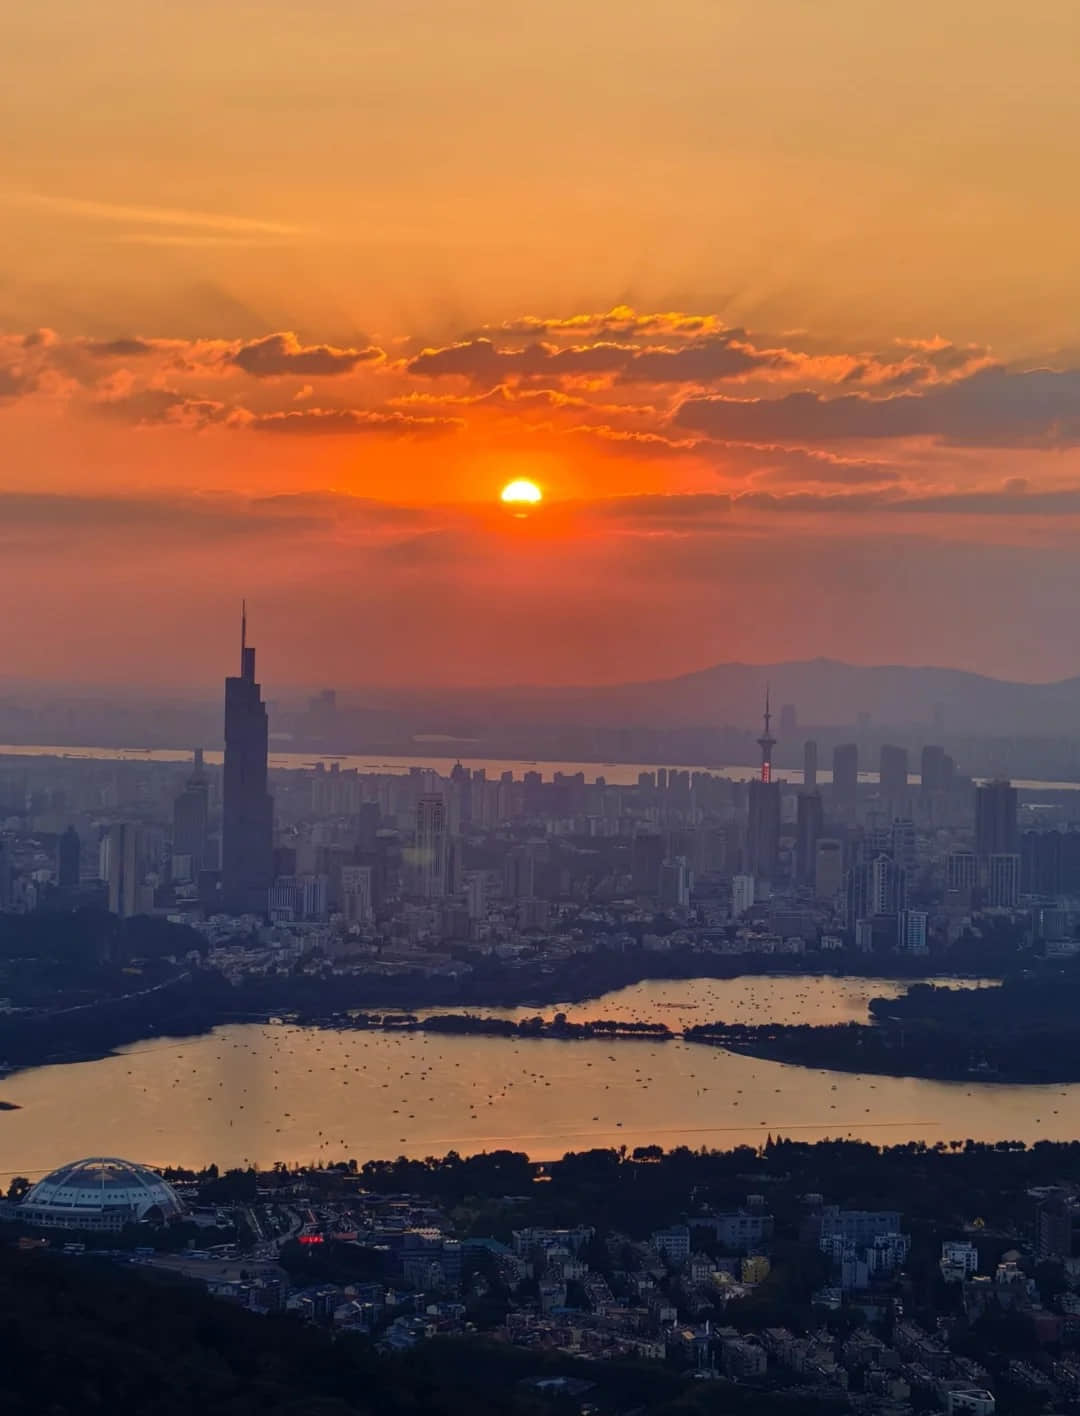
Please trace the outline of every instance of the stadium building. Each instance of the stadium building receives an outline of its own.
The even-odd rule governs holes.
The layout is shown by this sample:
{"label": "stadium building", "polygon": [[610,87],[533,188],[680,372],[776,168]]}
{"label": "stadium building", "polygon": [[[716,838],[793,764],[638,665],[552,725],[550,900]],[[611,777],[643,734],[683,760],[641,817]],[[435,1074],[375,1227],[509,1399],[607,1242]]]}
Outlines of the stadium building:
{"label": "stadium building", "polygon": [[89,1231],[118,1231],[128,1224],[139,1222],[165,1223],[183,1214],[182,1202],[169,1184],[148,1167],[118,1158],[96,1157],[81,1160],[55,1170],[34,1185],[16,1208],[17,1218],[34,1226]]}

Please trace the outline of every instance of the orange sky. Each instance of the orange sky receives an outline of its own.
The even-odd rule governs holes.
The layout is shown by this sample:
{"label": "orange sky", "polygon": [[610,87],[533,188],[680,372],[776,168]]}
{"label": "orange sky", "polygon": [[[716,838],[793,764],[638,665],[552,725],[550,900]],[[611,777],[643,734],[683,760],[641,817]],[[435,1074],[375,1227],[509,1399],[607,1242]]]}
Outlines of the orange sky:
{"label": "orange sky", "polygon": [[[879,7],[857,0],[670,0],[665,6],[420,0],[311,0],[149,7],[131,0],[39,0],[7,17],[0,118],[13,135],[0,177],[0,588],[13,611],[0,626],[0,653],[9,676],[204,688],[230,664],[236,602],[248,594],[263,676],[273,684],[614,680],[679,673],[723,658],[938,662],[1026,678],[1078,673],[1080,361],[1074,65],[1080,13],[1066,0],[1025,8],[998,0]],[[544,509],[519,521],[496,505],[500,486],[522,475],[544,486]]]}

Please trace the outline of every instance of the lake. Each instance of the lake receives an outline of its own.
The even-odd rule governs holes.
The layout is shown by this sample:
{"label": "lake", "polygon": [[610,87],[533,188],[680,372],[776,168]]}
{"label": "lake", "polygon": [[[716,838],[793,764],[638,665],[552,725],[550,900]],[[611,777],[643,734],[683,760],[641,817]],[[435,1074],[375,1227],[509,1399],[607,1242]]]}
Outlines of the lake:
{"label": "lake", "polygon": [[[32,1069],[0,1081],[0,1096],[23,1109],[0,1114],[2,1173],[33,1176],[83,1155],[114,1154],[152,1164],[219,1165],[414,1156],[510,1147],[544,1159],[587,1147],[650,1144],[722,1147],[763,1140],[768,1133],[808,1139],[848,1135],[882,1143],[963,1139],[1070,1139],[1080,1135],[1080,1086],[1022,1087],[970,1082],[949,1083],[815,1071],[676,1042],[590,1040],[573,1042],[379,1033],[343,1033],[272,1024],[225,1026],[202,1038],[147,1041],[98,1061]],[[673,1026],[718,1019],[822,1022],[864,1018],[868,998],[903,987],[895,982],[807,977],[647,982],[565,1010],[570,1017],[650,1018]]]}

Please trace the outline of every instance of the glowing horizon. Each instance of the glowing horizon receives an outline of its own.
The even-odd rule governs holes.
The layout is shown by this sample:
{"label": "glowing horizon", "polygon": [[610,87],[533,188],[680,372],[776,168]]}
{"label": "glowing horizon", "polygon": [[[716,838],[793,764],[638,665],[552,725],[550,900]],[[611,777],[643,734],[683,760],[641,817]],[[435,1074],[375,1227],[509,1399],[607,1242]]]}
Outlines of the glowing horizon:
{"label": "glowing horizon", "polygon": [[[1038,26],[1017,26],[974,0],[877,17],[856,0],[814,10],[787,0],[679,0],[665,11],[553,1],[509,21],[495,3],[378,5],[378,45],[365,8],[267,0],[261,25],[199,0],[173,15],[121,1],[46,0],[17,13],[2,99],[19,142],[0,192],[0,290],[1,577],[9,605],[0,644],[10,677],[186,683],[192,664],[225,648],[232,606],[245,591],[260,605],[260,667],[270,681],[603,683],[684,672],[726,659],[765,662],[819,655],[856,662],[941,663],[1031,680],[1080,672],[1074,621],[1080,597],[1080,278],[1070,249],[1080,196],[1063,178],[1080,129],[1071,98],[1080,13],[1064,0],[1047,0]],[[542,489],[543,514],[507,513],[499,490],[514,480]]]}

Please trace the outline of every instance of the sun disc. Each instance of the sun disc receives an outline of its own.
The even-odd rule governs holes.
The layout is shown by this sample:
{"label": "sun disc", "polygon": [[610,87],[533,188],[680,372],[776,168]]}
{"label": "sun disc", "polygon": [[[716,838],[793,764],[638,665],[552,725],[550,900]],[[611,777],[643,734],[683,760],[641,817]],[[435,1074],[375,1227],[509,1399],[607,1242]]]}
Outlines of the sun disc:
{"label": "sun disc", "polygon": [[540,488],[533,482],[526,479],[516,479],[505,485],[500,494],[500,499],[503,503],[516,504],[537,505],[542,499],[542,493]]}

